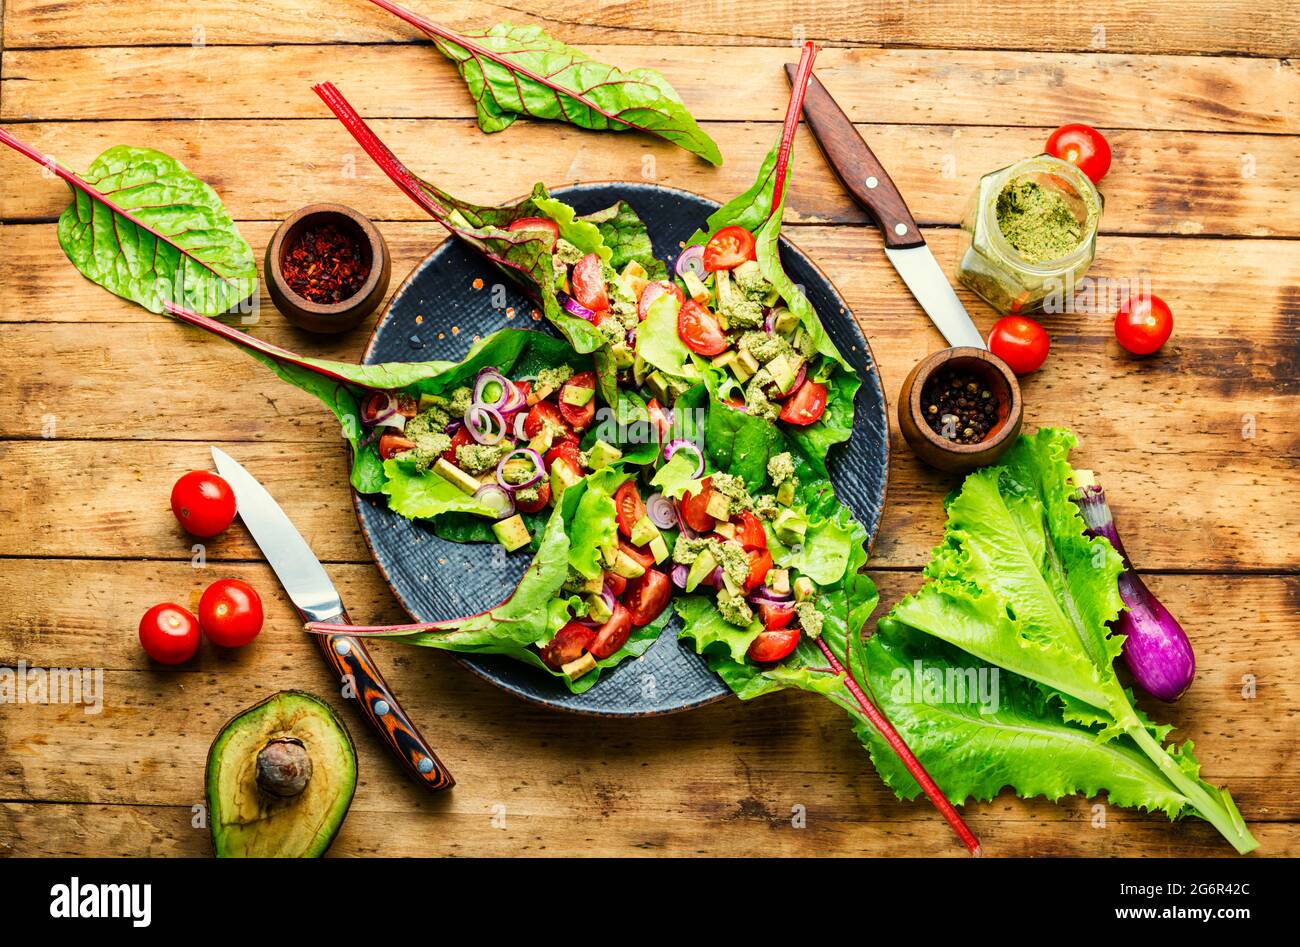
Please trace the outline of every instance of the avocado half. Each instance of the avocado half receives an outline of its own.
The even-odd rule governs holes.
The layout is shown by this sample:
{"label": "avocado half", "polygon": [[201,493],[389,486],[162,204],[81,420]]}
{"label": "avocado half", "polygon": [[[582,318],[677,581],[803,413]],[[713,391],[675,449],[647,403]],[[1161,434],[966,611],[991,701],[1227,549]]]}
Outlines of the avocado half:
{"label": "avocado half", "polygon": [[222,727],[209,751],[205,779],[210,828],[217,857],[320,857],[329,848],[347,813],[356,787],[357,769],[355,749],[348,731],[328,704],[310,693],[284,690],[237,714]]}

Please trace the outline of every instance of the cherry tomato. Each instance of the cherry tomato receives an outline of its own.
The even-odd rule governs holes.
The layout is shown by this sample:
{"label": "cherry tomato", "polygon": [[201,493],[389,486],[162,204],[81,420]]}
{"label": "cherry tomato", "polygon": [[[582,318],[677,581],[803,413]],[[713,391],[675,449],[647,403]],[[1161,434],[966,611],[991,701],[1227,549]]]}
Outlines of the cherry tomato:
{"label": "cherry tomato", "polygon": [[742,511],[733,520],[737,528],[737,539],[747,551],[753,549],[767,549],[766,533],[760,520],[756,515],[748,511]]}
{"label": "cherry tomato", "polygon": [[199,611],[199,623],[204,633],[213,643],[225,647],[238,647],[248,644],[257,636],[263,626],[264,616],[260,595],[248,584],[236,579],[221,579],[209,585],[200,598]]}
{"label": "cherry tomato", "polygon": [[750,571],[743,586],[744,592],[748,594],[761,586],[764,582],[768,573],[773,566],[773,560],[769,551],[765,549],[751,549],[747,551],[750,562]]}
{"label": "cherry tomato", "polygon": [[656,399],[652,398],[647,404],[647,412],[650,420],[657,431],[661,440],[670,436],[673,424],[668,414]]}
{"label": "cherry tomato", "polygon": [[468,445],[474,443],[473,439],[464,425],[463,425],[456,430],[451,439],[451,443],[449,447],[441,456],[450,463],[457,464],[457,449],[462,446]]}
{"label": "cherry tomato", "polygon": [[629,580],[624,601],[630,614],[632,625],[639,628],[651,623],[661,614],[671,598],[672,590],[670,580],[666,574],[656,569],[649,568],[640,576]]}
{"label": "cherry tomato", "polygon": [[628,580],[624,577],[614,572],[606,571],[604,574],[604,583],[610,590],[615,597],[621,596],[626,588]]}
{"label": "cherry tomato", "polygon": [[643,321],[648,317],[650,305],[664,293],[674,294],[680,304],[685,302],[685,296],[681,289],[673,282],[666,280],[660,280],[647,283],[639,297],[637,310],[639,319]]}
{"label": "cherry tomato", "polygon": [[627,555],[645,569],[649,569],[655,565],[654,555],[648,551],[633,546],[624,540],[619,540],[619,550]]}
{"label": "cherry tomato", "polygon": [[216,474],[197,470],[186,473],[177,480],[171,491],[171,508],[180,525],[191,535],[202,538],[211,538],[222,532],[231,524],[236,514],[236,501],[234,493],[225,479]]}
{"label": "cherry tomato", "polygon": [[824,413],[827,402],[827,390],[826,386],[807,378],[784,404],[779,416],[782,421],[799,426],[806,426],[815,423]]}
{"label": "cherry tomato", "polygon": [[[576,430],[583,430],[591,424],[596,412],[596,402],[594,392],[596,381],[594,372],[588,371],[574,374],[560,389],[558,408],[565,421]],[[592,392],[590,399],[582,406],[565,403],[564,392],[573,389],[585,389]]]}
{"label": "cherry tomato", "polygon": [[598,660],[609,657],[621,648],[629,636],[632,624],[632,615],[623,604],[616,602],[611,616],[596,632],[594,638],[588,646],[591,655]]}
{"label": "cherry tomato", "polygon": [[1018,375],[1030,373],[1041,367],[1047,357],[1050,346],[1048,334],[1038,322],[1025,316],[1011,315],[999,319],[994,325],[989,336],[989,350],[1000,358]]}
{"label": "cherry tomato", "polygon": [[538,499],[528,502],[518,499],[517,493],[515,501],[517,509],[525,513],[535,513],[545,508],[551,499],[552,489],[548,481],[544,479],[535,486],[538,492]]}
{"label": "cherry tomato", "polygon": [[142,647],[152,659],[162,664],[173,665],[189,660],[198,650],[200,639],[199,623],[193,614],[181,606],[171,603],[162,603],[149,609],[141,618],[138,631]]}
{"label": "cherry tomato", "polygon": [[697,532],[707,532],[713,529],[716,521],[707,511],[707,507],[712,491],[711,478],[705,478],[702,482],[702,488],[699,494],[695,495],[687,491],[683,496],[681,502],[681,513],[686,525]]}
{"label": "cherry tomato", "polygon": [[391,459],[400,453],[414,449],[416,446],[415,442],[399,434],[385,434],[380,437],[378,447],[381,458],[385,460]]}
{"label": "cherry tomato", "polygon": [[557,462],[562,461],[566,463],[575,471],[577,476],[581,476],[582,466],[579,445],[576,438],[566,437],[555,444],[544,456],[544,465],[549,472]]}
{"label": "cherry tomato", "polygon": [[757,662],[766,663],[782,660],[794,651],[800,640],[800,630],[796,628],[784,628],[773,630],[765,630],[752,642],[747,654],[749,658]]}
{"label": "cherry tomato", "polygon": [[596,311],[609,309],[610,305],[601,259],[596,253],[589,253],[574,265],[571,278],[573,296],[582,306]]}
{"label": "cherry tomato", "polygon": [[678,313],[677,325],[678,335],[685,345],[697,354],[712,357],[720,354],[729,347],[729,343],[714,315],[693,300],[687,300]]}
{"label": "cherry tomato", "polygon": [[565,436],[570,430],[558,407],[551,401],[540,401],[529,410],[525,418],[523,427],[525,436],[531,439],[535,437],[547,426],[560,429]]}
{"label": "cherry tomato", "polygon": [[550,246],[554,248],[559,236],[558,224],[549,218],[539,217],[523,217],[512,222],[507,226],[507,231],[547,231],[550,235]]}
{"label": "cherry tomato", "polygon": [[613,498],[616,509],[618,531],[630,539],[634,527],[646,513],[646,509],[634,480],[629,480],[618,488]]}
{"label": "cherry tomato", "polygon": [[1059,127],[1049,136],[1045,148],[1046,153],[1075,165],[1095,184],[1105,176],[1111,166],[1112,154],[1108,141],[1099,131],[1085,124],[1071,123]]}
{"label": "cherry tomato", "polygon": [[1168,306],[1160,297],[1152,295],[1130,297],[1119,308],[1115,322],[1115,334],[1120,344],[1131,353],[1142,355],[1150,354],[1161,348],[1171,335],[1173,327],[1172,313]]}
{"label": "cherry tomato", "polygon": [[747,261],[756,259],[756,242],[753,234],[744,228],[736,225],[723,227],[708,241],[703,252],[703,265],[705,270],[710,272],[723,269],[732,269]]}
{"label": "cherry tomato", "polygon": [[560,670],[561,666],[579,658],[596,636],[596,630],[575,621],[566,624],[558,631],[552,641],[540,649],[540,657],[547,666],[555,670]]}
{"label": "cherry tomato", "polygon": [[795,615],[795,610],[793,606],[783,607],[772,605],[759,604],[758,609],[760,618],[766,630],[776,630],[788,627]]}

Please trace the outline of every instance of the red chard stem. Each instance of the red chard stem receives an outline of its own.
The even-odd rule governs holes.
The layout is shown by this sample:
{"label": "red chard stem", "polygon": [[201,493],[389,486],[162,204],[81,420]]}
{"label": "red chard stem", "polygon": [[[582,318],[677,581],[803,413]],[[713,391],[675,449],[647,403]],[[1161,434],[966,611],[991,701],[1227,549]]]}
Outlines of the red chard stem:
{"label": "red chard stem", "polygon": [[776,174],[772,199],[772,214],[781,206],[795,132],[799,123],[807,87],[812,74],[813,64],[817,51],[814,41],[807,41],[804,46],[792,85],[792,91],[784,122],[781,140],[776,161]]}

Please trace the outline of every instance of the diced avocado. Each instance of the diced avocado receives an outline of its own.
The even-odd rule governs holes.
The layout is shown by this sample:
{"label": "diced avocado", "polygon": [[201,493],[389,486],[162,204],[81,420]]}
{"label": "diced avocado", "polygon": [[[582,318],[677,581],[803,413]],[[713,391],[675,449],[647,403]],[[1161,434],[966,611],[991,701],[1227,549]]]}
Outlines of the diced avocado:
{"label": "diced avocado", "polygon": [[722,578],[724,589],[732,596],[737,598],[741,597],[742,591],[733,578],[724,571]]}
{"label": "diced avocado", "polygon": [[697,303],[704,304],[709,300],[710,292],[703,282],[692,272],[688,270],[682,277],[688,297]]}
{"label": "diced avocado", "polygon": [[418,402],[417,412],[422,412],[432,407],[439,407],[445,409],[448,402],[443,396],[426,392],[422,392]]}
{"label": "diced avocado", "polygon": [[776,491],[776,496],[777,502],[785,506],[789,506],[794,502],[795,496],[795,484],[793,480],[787,480],[780,485]]}
{"label": "diced avocado", "polygon": [[570,464],[557,462],[552,464],[550,475],[553,499],[557,501],[568,487],[573,485],[582,479],[582,475],[574,470]]}
{"label": "diced avocado", "polygon": [[608,620],[612,615],[612,611],[606,603],[603,597],[599,592],[594,594],[588,594],[585,598],[588,608],[588,615],[593,621],[604,622]]}
{"label": "diced avocado", "polygon": [[349,733],[328,703],[313,695],[299,691],[282,691],[236,715],[222,727],[209,750],[205,779],[208,821],[217,857],[321,857],[342,825],[352,800],[357,778],[356,754]]}
{"label": "diced avocado", "polygon": [[659,534],[649,541],[648,548],[655,558],[656,564],[662,564],[669,556],[669,550],[666,542],[662,534]]}
{"label": "diced avocado", "polygon": [[737,350],[729,349],[711,360],[711,364],[716,367],[724,370],[732,366],[738,356]]}
{"label": "diced avocado", "polygon": [[738,294],[731,282],[729,270],[722,269],[715,272],[715,279],[719,310],[724,311],[731,308],[739,298]]}
{"label": "diced avocado", "polygon": [[685,584],[685,592],[692,592],[706,579],[714,572],[718,564],[713,552],[707,549],[701,551],[689,569]]}
{"label": "diced avocado", "polygon": [[754,260],[746,260],[736,266],[732,274],[738,282],[745,281],[754,281],[763,277],[758,262]]}
{"label": "diced avocado", "polygon": [[529,441],[529,448],[540,454],[544,454],[551,449],[554,435],[552,429],[548,427],[543,427],[536,436]]}
{"label": "diced avocado", "polygon": [[653,367],[638,354],[634,358],[632,368],[634,380],[638,386],[646,385],[646,379],[652,368]]}
{"label": "diced avocado", "polygon": [[791,589],[790,577],[788,569],[770,569],[765,580],[766,585],[774,594],[783,596],[790,594]]}
{"label": "diced avocado", "polygon": [[645,569],[639,562],[624,551],[620,550],[612,567],[612,571],[621,576],[628,579],[636,578],[644,574]]}
{"label": "diced avocado", "polygon": [[731,367],[739,382],[743,384],[753,377],[760,367],[759,363],[753,354],[746,349],[742,348],[738,350],[736,361]]}
{"label": "diced avocado", "polygon": [[736,539],[736,526],[729,522],[719,522],[714,526],[714,531],[727,539]]}
{"label": "diced avocado", "polygon": [[648,273],[640,263],[634,260],[627,263],[621,275],[622,282],[629,292],[633,299],[638,299],[648,282]]}
{"label": "diced avocado", "polygon": [[615,364],[618,369],[623,370],[634,367],[636,356],[631,345],[626,342],[620,342],[610,346],[610,351],[614,359]]}
{"label": "diced avocado", "polygon": [[800,325],[798,316],[788,308],[782,307],[776,311],[775,317],[773,321],[773,328],[776,333],[783,335],[787,335],[794,331]]}
{"label": "diced avocado", "polygon": [[510,517],[493,523],[492,528],[498,540],[506,550],[512,552],[528,545],[531,541],[531,535],[520,514],[516,514]]}
{"label": "diced avocado", "polygon": [[584,407],[591,401],[595,394],[595,389],[573,384],[566,384],[562,390],[560,399],[562,403],[578,407]]}
{"label": "diced avocado", "polygon": [[607,568],[612,569],[618,558],[620,551],[617,544],[612,544],[602,548],[602,557]]}
{"label": "diced avocado", "polygon": [[[592,578],[581,576],[576,573],[571,573],[570,578],[564,585],[565,589],[584,596],[599,596],[605,586],[603,575],[599,574]],[[573,580],[578,578],[582,580],[576,584]]]}
{"label": "diced avocado", "polygon": [[436,472],[466,493],[472,495],[482,486],[479,480],[448,461],[444,458],[440,457],[432,467]]}
{"label": "diced avocado", "polygon": [[622,451],[602,440],[597,440],[588,452],[588,464],[593,469],[598,469],[609,466],[622,458]]}
{"label": "diced avocado", "polygon": [[663,404],[670,404],[674,399],[674,391],[668,378],[660,371],[656,370],[647,377],[646,384],[657,399]]}
{"label": "diced avocado", "polygon": [[588,652],[584,652],[580,657],[561,666],[561,670],[569,680],[575,680],[593,670],[597,667],[597,660]]}
{"label": "diced avocado", "polygon": [[706,512],[715,519],[721,521],[729,521],[731,514],[731,506],[730,499],[716,490],[711,492],[706,505]]}
{"label": "diced avocado", "polygon": [[632,527],[630,541],[635,546],[645,546],[653,539],[660,536],[660,530],[647,515],[643,515]]}
{"label": "diced avocado", "polygon": [[788,507],[780,512],[773,523],[773,529],[779,539],[788,545],[802,543],[806,535],[807,521],[803,515]]}
{"label": "diced avocado", "polygon": [[793,388],[797,373],[797,367],[793,366],[786,355],[778,355],[767,363],[766,368],[771,375],[774,383],[780,392],[787,393]]}
{"label": "diced avocado", "polygon": [[811,600],[815,595],[816,591],[816,587],[810,578],[804,576],[800,576],[793,582],[793,590],[796,601],[801,602]]}

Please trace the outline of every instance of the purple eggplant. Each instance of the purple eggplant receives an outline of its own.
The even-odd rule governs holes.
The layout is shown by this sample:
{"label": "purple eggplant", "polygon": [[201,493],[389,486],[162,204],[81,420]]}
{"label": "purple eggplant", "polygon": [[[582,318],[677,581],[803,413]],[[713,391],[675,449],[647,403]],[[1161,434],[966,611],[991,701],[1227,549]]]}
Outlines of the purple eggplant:
{"label": "purple eggplant", "polygon": [[1105,537],[1122,557],[1124,568],[1118,579],[1119,592],[1127,607],[1111,625],[1112,631],[1124,635],[1123,657],[1139,686],[1158,699],[1169,702],[1177,700],[1191,684],[1195,675],[1195,657],[1189,639],[1178,622],[1161,603],[1136,573],[1120,539],[1103,490],[1091,471],[1077,469],[1075,476],[1077,491],[1073,498],[1082,513],[1089,535]]}

